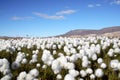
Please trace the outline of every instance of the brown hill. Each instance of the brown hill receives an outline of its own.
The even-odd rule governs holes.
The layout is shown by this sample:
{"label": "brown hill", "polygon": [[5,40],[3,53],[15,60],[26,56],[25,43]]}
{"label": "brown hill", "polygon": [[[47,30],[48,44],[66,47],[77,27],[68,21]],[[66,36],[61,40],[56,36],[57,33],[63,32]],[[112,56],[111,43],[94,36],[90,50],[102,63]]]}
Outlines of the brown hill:
{"label": "brown hill", "polygon": [[[91,34],[98,35],[103,35],[107,33],[109,33],[109,34],[114,32],[114,33],[120,31],[120,26],[114,26],[116,27],[111,27],[105,28],[98,30],[92,30],[86,29],[88,30],[82,29],[72,30],[60,36],[68,36],[66,37],[73,36],[80,36],[93,35]],[[116,33],[116,34],[117,34],[118,33]]]}

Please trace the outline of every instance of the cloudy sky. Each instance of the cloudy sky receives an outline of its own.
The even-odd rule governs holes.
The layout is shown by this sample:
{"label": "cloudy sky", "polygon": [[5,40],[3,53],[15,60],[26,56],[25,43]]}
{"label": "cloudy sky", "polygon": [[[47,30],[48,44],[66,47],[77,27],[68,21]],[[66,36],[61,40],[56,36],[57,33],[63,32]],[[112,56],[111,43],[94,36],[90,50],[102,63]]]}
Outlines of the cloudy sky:
{"label": "cloudy sky", "polygon": [[68,31],[76,29],[100,29],[106,27],[115,26],[119,26],[120,24],[120,0],[0,0],[0,36],[27,36],[25,35],[34,36],[38,36],[42,37],[51,36],[62,34]]}

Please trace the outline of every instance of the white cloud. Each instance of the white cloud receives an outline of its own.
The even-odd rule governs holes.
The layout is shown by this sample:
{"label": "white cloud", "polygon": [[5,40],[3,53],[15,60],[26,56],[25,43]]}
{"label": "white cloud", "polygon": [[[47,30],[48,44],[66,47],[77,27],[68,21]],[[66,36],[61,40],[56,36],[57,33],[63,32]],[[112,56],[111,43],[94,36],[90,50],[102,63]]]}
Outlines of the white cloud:
{"label": "white cloud", "polygon": [[57,12],[53,15],[50,15],[42,13],[37,12],[33,12],[33,14],[46,19],[52,19],[56,20],[61,19],[65,19],[65,15],[72,14],[76,12],[77,11],[71,9],[69,10],[64,10]]}
{"label": "white cloud", "polygon": [[111,4],[115,4],[120,5],[120,0],[113,0],[113,1],[109,3]]}
{"label": "white cloud", "polygon": [[102,5],[100,4],[96,4],[96,6],[100,7]]}
{"label": "white cloud", "polygon": [[32,13],[40,17],[47,19],[64,19],[64,16],[58,15],[49,15],[41,13],[36,12]]}
{"label": "white cloud", "polygon": [[58,15],[71,14],[75,13],[77,11],[73,10],[63,10],[56,13]]}
{"label": "white cloud", "polygon": [[95,6],[93,4],[89,4],[89,5],[87,6],[91,8]]}
{"label": "white cloud", "polygon": [[24,20],[33,19],[35,17],[22,17],[14,16],[10,19],[15,20]]}
{"label": "white cloud", "polygon": [[22,18],[15,16],[14,16],[10,19],[15,20],[22,20]]}
{"label": "white cloud", "polygon": [[89,4],[88,7],[91,8],[96,7],[100,7],[102,5],[100,4]]}

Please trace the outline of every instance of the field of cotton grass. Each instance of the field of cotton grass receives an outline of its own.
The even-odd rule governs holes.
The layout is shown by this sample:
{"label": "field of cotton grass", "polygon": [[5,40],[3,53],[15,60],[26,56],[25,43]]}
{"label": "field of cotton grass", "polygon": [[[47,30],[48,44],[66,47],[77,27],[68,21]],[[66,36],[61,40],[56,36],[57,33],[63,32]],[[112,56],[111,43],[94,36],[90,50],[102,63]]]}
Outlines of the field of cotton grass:
{"label": "field of cotton grass", "polygon": [[120,39],[118,38],[114,38],[102,37],[98,36],[98,37],[75,38],[65,38],[67,37],[61,38],[63,37],[55,38],[32,38],[12,39],[0,39],[0,80],[120,80]]}

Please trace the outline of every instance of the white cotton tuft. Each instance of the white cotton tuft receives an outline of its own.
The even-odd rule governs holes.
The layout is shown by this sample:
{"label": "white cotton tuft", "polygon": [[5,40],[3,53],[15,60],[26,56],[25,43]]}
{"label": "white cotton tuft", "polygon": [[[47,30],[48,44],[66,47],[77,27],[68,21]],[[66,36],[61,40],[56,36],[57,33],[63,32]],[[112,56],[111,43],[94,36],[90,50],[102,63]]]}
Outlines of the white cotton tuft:
{"label": "white cotton tuft", "polygon": [[38,61],[37,58],[38,57],[37,54],[33,54],[32,56],[32,60],[31,58],[30,63],[34,63]]}
{"label": "white cotton tuft", "polygon": [[97,58],[97,55],[95,54],[92,55],[92,59],[94,62]]}
{"label": "white cotton tuft", "polygon": [[40,63],[37,63],[36,66],[37,67],[39,68],[41,66]]}
{"label": "white cotton tuft", "polygon": [[67,62],[64,67],[66,68],[64,69],[70,69],[68,70],[73,69],[75,68],[75,67],[74,63]]}
{"label": "white cotton tuft", "polygon": [[78,58],[74,53],[70,58],[71,63],[72,62],[75,62]]}
{"label": "white cotton tuft", "polygon": [[25,54],[20,52],[19,53],[18,51],[17,56],[15,61],[20,63],[25,56]]}
{"label": "white cotton tuft", "polygon": [[12,74],[8,74],[6,75],[0,79],[1,80],[11,80],[12,76]]}
{"label": "white cotton tuft", "polygon": [[62,70],[61,69],[60,62],[58,60],[54,60],[52,63],[52,69],[56,75],[58,73]]}
{"label": "white cotton tuft", "polygon": [[87,60],[85,61],[82,62],[82,67],[88,67],[89,62]]}
{"label": "white cotton tuft", "polygon": [[115,53],[119,53],[120,55],[120,49],[119,48],[115,48],[114,51]]}
{"label": "white cotton tuft", "polygon": [[114,50],[113,49],[109,49],[108,53],[107,53],[111,58],[113,56],[114,52]]}
{"label": "white cotton tuft", "polygon": [[11,72],[10,69],[6,68],[5,70],[4,68],[3,75],[9,74]]}
{"label": "white cotton tuft", "polygon": [[25,58],[24,58],[21,63],[24,64],[26,64],[27,63],[27,59]]}
{"label": "white cotton tuft", "polygon": [[33,69],[29,71],[29,75],[30,73],[32,76],[37,77],[39,75],[39,71],[37,69]]}
{"label": "white cotton tuft", "polygon": [[119,71],[120,69],[120,61],[117,66],[118,68]]}
{"label": "white cotton tuft", "polygon": [[116,59],[112,60],[110,62],[110,67],[114,69],[114,70],[118,70],[118,65],[119,61]]}
{"label": "white cotton tuft", "polygon": [[77,52],[75,48],[71,48],[70,52],[73,54],[75,54]]}
{"label": "white cotton tuft", "polygon": [[56,76],[57,80],[61,80],[62,79],[62,75],[60,74],[59,74]]}
{"label": "white cotton tuft", "polygon": [[83,78],[79,78],[78,80],[85,80]]}
{"label": "white cotton tuft", "polygon": [[29,54],[26,54],[26,56],[29,56]]}
{"label": "white cotton tuft", "polygon": [[96,69],[95,71],[95,75],[99,78],[103,76],[104,74],[102,69]]}
{"label": "white cotton tuft", "polygon": [[101,50],[100,44],[97,44],[96,47],[96,53],[99,54],[100,54],[100,48]]}
{"label": "white cotton tuft", "polygon": [[43,53],[42,58],[41,58],[44,63],[48,65],[51,65],[53,60],[54,60],[54,59],[49,50],[44,50]]}
{"label": "white cotton tuft", "polygon": [[86,71],[82,70],[81,69],[80,74],[83,78],[84,77],[87,75]]}
{"label": "white cotton tuft", "polygon": [[66,74],[64,78],[64,80],[75,80],[75,78],[71,75],[70,74]]}
{"label": "white cotton tuft", "polygon": [[73,69],[71,70],[69,70],[69,74],[73,76],[74,77],[78,76],[79,74],[79,72],[77,70]]}
{"label": "white cotton tuft", "polygon": [[4,58],[2,59],[0,59],[0,72],[4,74],[3,75],[9,74],[10,73],[9,64],[8,60]]}
{"label": "white cotton tuft", "polygon": [[0,61],[0,67],[4,64],[1,58]]}
{"label": "white cotton tuft", "polygon": [[24,80],[34,80],[34,78],[31,74],[27,74],[26,79]]}
{"label": "white cotton tuft", "polygon": [[58,45],[58,49],[61,49],[62,45]]}
{"label": "white cotton tuft", "polygon": [[88,57],[87,56],[83,56],[82,59],[82,61],[88,61]]}
{"label": "white cotton tuft", "polygon": [[43,65],[42,68],[45,69],[47,68],[47,65]]}
{"label": "white cotton tuft", "polygon": [[56,44],[52,45],[52,49],[56,49],[58,47],[55,45]]}
{"label": "white cotton tuft", "polygon": [[56,50],[53,50],[53,55],[57,54]]}
{"label": "white cotton tuft", "polygon": [[22,72],[21,72],[17,78],[17,80],[25,80],[25,79],[27,75],[28,74],[24,71]]}
{"label": "white cotton tuft", "polygon": [[100,64],[104,61],[103,60],[102,58],[98,58],[97,62]]}
{"label": "white cotton tuft", "polygon": [[103,63],[99,66],[104,69],[108,66],[104,63]]}
{"label": "white cotton tuft", "polygon": [[61,67],[65,67],[65,66],[67,62],[67,58],[65,56],[61,56],[56,59],[59,61]]}
{"label": "white cotton tuft", "polygon": [[93,72],[94,71],[90,68],[87,68],[86,71],[87,74],[92,74]]}
{"label": "white cotton tuft", "polygon": [[93,74],[91,74],[90,77],[90,79],[95,79],[95,75]]}

